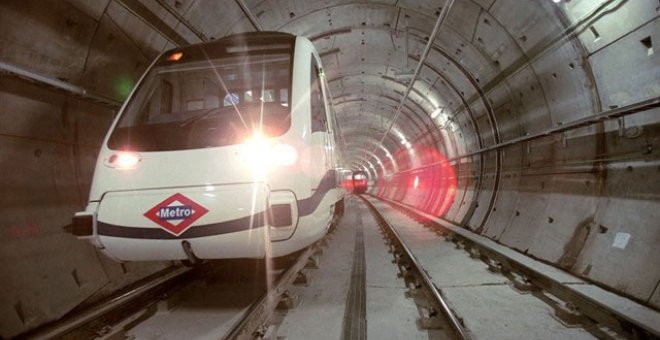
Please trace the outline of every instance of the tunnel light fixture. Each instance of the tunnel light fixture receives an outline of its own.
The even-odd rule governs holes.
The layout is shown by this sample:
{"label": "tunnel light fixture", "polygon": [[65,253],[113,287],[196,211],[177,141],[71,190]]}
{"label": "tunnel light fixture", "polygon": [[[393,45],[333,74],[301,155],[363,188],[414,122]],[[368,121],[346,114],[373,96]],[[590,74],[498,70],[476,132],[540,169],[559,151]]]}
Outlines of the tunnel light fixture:
{"label": "tunnel light fixture", "polygon": [[449,119],[448,115],[444,114],[438,116],[436,120],[439,126],[443,126],[446,125],[449,120]]}

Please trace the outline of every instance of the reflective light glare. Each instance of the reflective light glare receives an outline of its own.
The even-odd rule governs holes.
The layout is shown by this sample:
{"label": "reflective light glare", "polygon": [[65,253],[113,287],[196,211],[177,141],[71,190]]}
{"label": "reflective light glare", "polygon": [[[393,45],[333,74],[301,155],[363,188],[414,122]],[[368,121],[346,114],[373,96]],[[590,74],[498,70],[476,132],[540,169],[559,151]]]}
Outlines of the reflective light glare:
{"label": "reflective light glare", "polygon": [[416,190],[418,188],[419,182],[419,178],[417,175],[414,180],[413,186]]}
{"label": "reflective light glare", "polygon": [[560,0],[553,0],[554,3],[558,3],[562,1]]}
{"label": "reflective light glare", "polygon": [[169,61],[178,61],[182,58],[183,54],[183,52],[175,52],[171,54],[167,57],[168,62]]}
{"label": "reflective light glare", "polygon": [[297,157],[297,152],[295,148],[290,145],[284,144],[277,144],[273,149],[273,154],[276,159],[276,163],[283,166],[290,166],[296,163]]}
{"label": "reflective light glare", "polygon": [[440,126],[444,126],[449,120],[449,119],[448,115],[443,113],[437,117],[436,118],[437,124]]}
{"label": "reflective light glare", "polygon": [[109,160],[110,164],[114,166],[115,168],[124,170],[136,168],[141,158],[136,154],[131,152],[122,152],[117,154],[112,155]]}
{"label": "reflective light glare", "polygon": [[257,132],[253,137],[247,140],[244,144],[246,148],[245,151],[245,157],[249,164],[256,169],[261,169],[273,166],[290,166],[295,164],[297,160],[297,151],[293,146],[276,142],[268,139]]}

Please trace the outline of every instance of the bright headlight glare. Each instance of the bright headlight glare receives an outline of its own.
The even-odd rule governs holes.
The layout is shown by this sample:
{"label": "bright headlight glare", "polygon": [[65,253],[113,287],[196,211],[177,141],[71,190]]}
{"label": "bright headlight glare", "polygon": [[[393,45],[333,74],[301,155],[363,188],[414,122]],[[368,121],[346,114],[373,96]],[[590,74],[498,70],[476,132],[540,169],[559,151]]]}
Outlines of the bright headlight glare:
{"label": "bright headlight glare", "polygon": [[259,135],[255,135],[244,143],[245,149],[245,158],[251,166],[260,168],[276,166],[289,166],[294,165],[297,160],[297,151],[293,146],[276,142]]}
{"label": "bright headlight glare", "polygon": [[108,161],[109,165],[117,169],[127,170],[130,169],[135,169],[140,161],[140,157],[138,154],[131,152],[121,152],[113,154],[109,157]]}
{"label": "bright headlight glare", "polygon": [[297,153],[296,149],[292,146],[287,144],[276,144],[273,148],[273,161],[277,164],[283,166],[289,166],[294,165],[297,159]]}

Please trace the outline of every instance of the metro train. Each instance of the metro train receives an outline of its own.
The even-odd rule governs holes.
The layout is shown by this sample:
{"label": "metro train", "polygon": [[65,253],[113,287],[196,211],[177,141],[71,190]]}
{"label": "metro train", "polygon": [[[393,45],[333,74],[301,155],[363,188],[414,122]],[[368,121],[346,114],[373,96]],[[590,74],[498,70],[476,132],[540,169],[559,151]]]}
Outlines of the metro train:
{"label": "metro train", "polygon": [[88,206],[74,215],[71,231],[79,238],[89,240],[105,254],[118,261],[179,260],[281,257],[305,248],[324,236],[334,218],[343,211],[344,190],[340,184],[341,151],[338,142],[339,132],[319,54],[308,39],[280,32],[256,32],[233,35],[214,41],[166,51],[157,58],[142,77],[119,112],[102,145],[95,169]]}
{"label": "metro train", "polygon": [[357,194],[361,194],[365,193],[368,187],[368,177],[365,171],[355,171],[352,175],[352,181],[353,193]]}

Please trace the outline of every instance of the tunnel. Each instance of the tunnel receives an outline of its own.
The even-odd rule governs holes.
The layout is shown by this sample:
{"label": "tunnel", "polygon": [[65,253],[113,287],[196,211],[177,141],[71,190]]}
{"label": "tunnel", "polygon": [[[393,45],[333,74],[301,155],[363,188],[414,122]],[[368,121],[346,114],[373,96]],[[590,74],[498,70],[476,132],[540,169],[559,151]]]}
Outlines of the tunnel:
{"label": "tunnel", "polygon": [[91,303],[178,264],[173,261],[117,262],[102,255],[94,246],[70,235],[72,216],[87,205],[98,152],[117,113],[145,71],[160,54],[173,48],[217,40],[232,34],[258,31],[283,32],[308,38],[319,52],[340,136],[337,142],[344,150],[344,167],[368,175],[366,195],[409,207],[584,280],[657,313],[660,308],[660,56],[660,2],[652,0],[394,0],[365,1],[221,0],[4,0],[0,2],[0,156],[1,244],[0,337],[12,338],[58,320],[78,306]]}

